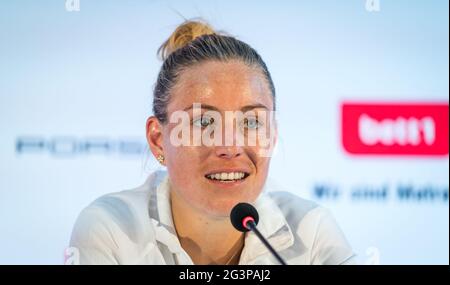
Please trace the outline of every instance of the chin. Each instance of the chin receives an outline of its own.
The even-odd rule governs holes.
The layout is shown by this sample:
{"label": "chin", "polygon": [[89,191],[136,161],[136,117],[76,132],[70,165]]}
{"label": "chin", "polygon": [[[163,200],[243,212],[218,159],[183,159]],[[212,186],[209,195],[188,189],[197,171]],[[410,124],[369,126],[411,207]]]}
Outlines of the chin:
{"label": "chin", "polygon": [[229,217],[231,211],[234,206],[239,203],[244,202],[250,203],[254,201],[252,201],[246,198],[242,197],[232,197],[234,198],[230,198],[219,200],[212,198],[212,201],[208,201],[204,207],[205,212],[211,216],[222,217]]}

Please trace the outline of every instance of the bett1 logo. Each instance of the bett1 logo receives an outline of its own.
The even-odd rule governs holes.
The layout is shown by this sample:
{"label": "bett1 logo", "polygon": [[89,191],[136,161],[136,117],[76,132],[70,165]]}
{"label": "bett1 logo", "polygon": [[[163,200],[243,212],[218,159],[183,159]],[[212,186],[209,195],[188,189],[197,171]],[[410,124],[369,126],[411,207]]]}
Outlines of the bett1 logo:
{"label": "bett1 logo", "polygon": [[347,152],[353,155],[402,155],[425,156],[446,156],[449,152],[449,103],[375,103],[343,102],[341,106],[341,131],[342,145]]}

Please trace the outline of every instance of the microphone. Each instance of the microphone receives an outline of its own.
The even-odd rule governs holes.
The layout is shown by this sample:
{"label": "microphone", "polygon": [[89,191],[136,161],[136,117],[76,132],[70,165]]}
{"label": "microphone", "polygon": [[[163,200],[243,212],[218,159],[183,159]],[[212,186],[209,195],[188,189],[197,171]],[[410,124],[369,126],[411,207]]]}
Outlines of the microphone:
{"label": "microphone", "polygon": [[253,231],[256,235],[267,248],[282,265],[287,265],[286,263],[273,248],[269,243],[262,235],[256,227],[259,221],[259,216],[257,210],[251,205],[247,203],[239,203],[232,208],[230,215],[230,219],[232,224],[237,230],[242,232]]}

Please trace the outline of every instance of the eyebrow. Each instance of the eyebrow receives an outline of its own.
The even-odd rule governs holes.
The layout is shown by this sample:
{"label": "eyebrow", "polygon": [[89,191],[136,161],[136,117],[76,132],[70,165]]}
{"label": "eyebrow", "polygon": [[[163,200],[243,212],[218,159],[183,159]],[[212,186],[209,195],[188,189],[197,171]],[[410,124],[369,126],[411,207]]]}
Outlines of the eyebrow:
{"label": "eyebrow", "polygon": [[[252,109],[261,108],[268,110],[270,109],[266,106],[262,104],[256,103],[258,104],[254,104],[243,106],[240,110],[244,112],[245,112]],[[211,105],[205,104],[201,104],[201,108],[204,109],[212,110],[217,111],[219,112],[220,110],[216,107]],[[193,106],[190,106],[182,110],[187,111],[193,108]]]}

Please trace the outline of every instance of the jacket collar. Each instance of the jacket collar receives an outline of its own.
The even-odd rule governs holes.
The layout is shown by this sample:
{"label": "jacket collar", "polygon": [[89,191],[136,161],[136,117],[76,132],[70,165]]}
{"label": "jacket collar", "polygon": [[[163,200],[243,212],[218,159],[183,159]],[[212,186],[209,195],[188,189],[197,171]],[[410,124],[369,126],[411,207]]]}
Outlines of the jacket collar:
{"label": "jacket collar", "polygon": [[[269,189],[265,187],[262,193],[255,202],[254,205],[259,214],[259,221],[257,228],[261,233],[269,242],[277,252],[294,245],[294,237],[292,231],[281,210],[276,204],[270,196],[266,194]],[[253,260],[260,256],[271,253],[269,251],[253,232],[249,232],[246,234],[244,250],[241,255],[240,264],[251,264]]]}
{"label": "jacket collar", "polygon": [[[149,214],[155,229],[155,236],[156,240],[167,246],[172,253],[184,252],[178,239],[173,222],[170,200],[170,187],[167,173],[164,171],[160,171],[151,175],[146,182],[151,190],[149,202]],[[282,250],[290,246],[294,243],[294,237],[290,228],[283,214],[280,209],[272,199],[265,193],[269,190],[265,187],[262,193],[254,203],[253,203],[259,214],[259,222],[257,228],[262,234],[277,251]],[[246,233],[244,249],[241,255],[240,264],[248,264],[254,259],[269,252],[253,232]]]}

